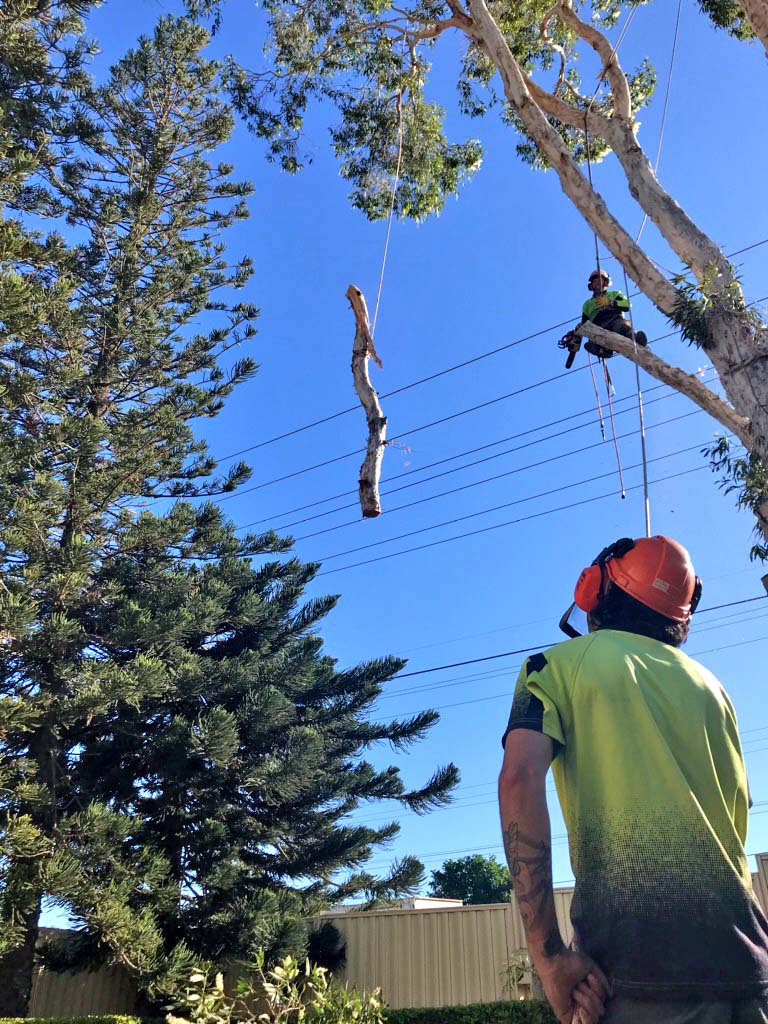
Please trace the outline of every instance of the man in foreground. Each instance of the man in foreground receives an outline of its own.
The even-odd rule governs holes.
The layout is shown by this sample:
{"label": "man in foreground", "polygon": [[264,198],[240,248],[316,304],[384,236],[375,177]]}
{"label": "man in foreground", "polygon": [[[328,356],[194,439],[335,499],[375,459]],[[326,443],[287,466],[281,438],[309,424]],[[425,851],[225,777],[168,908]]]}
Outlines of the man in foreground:
{"label": "man in foreground", "polygon": [[[768,1021],[768,923],[754,899],[745,848],[749,795],[734,711],[719,681],[680,651],[701,591],[686,549],[665,537],[655,537],[612,544],[582,573],[575,590],[576,604],[587,613],[589,633],[529,657],[519,676],[507,731],[499,794],[505,850],[531,956],[551,1005],[562,1024],[603,1020],[609,1024],[752,1024]],[[576,936],[575,949],[565,949],[555,914],[552,884],[550,824],[545,795],[545,777],[554,758],[553,772],[566,825],[576,885],[571,915]]]}

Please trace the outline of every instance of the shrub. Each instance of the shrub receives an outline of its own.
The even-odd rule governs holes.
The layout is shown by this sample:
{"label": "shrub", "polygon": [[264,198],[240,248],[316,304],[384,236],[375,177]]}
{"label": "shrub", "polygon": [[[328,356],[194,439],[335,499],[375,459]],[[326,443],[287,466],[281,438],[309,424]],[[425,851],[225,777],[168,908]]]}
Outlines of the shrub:
{"label": "shrub", "polygon": [[165,1024],[160,1020],[151,1020],[147,1018],[140,1018],[134,1015],[116,1014],[99,1014],[83,1016],[59,1016],[40,1018],[31,1017],[23,1018],[0,1018],[0,1024]]}
{"label": "shrub", "polygon": [[385,1011],[386,1024],[557,1024],[555,1016],[546,1002],[535,1000],[529,1001],[503,1001],[491,1003],[427,1008],[414,1008]]}
{"label": "shrub", "polygon": [[303,965],[289,956],[271,970],[266,970],[264,954],[260,952],[255,963],[239,965],[244,969],[244,975],[237,980],[233,996],[226,995],[217,976],[197,971],[190,976],[188,984],[169,1009],[167,1024],[297,1024],[311,1020],[313,1024],[384,1024],[383,1007],[378,990],[370,994],[362,995],[355,990],[335,985],[329,980],[328,971],[307,960]]}

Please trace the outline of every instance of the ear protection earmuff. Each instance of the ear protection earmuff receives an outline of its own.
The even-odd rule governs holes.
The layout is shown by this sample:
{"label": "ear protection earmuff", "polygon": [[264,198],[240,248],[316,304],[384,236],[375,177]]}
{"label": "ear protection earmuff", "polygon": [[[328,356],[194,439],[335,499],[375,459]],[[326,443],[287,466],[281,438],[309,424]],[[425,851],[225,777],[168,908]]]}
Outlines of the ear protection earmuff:
{"label": "ear protection earmuff", "polygon": [[621,558],[635,547],[635,542],[630,538],[622,538],[603,549],[590,566],[583,569],[576,584],[574,595],[576,605],[585,612],[590,613],[597,607],[602,589],[604,577],[604,566],[611,558]]}

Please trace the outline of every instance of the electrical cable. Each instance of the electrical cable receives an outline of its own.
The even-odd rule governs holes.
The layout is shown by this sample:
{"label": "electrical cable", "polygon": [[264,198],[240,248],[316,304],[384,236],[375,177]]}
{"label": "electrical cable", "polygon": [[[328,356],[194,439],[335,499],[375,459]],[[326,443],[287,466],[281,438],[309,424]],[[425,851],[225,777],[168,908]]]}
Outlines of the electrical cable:
{"label": "electrical cable", "polygon": [[[390,515],[443,497],[450,496],[533,469],[539,468],[592,450],[601,446],[601,441],[585,446],[522,466],[474,481],[391,508],[381,513]],[[355,552],[372,548],[391,541],[425,532],[519,504],[611,476],[613,471],[522,498],[453,519],[392,538],[376,541],[317,560],[323,562]],[[354,519],[293,538],[295,543],[360,524],[361,519]],[[659,427],[700,415],[702,411],[697,409],[654,425]],[[701,450],[701,443],[655,458],[654,461],[695,450]],[[621,440],[635,435],[638,431],[634,430],[620,435]],[[637,463],[628,469],[639,468],[643,463]]]}
{"label": "electrical cable", "polygon": [[[512,656],[519,654],[534,652],[542,650],[558,641],[551,641],[547,643],[538,644],[514,650],[502,652],[471,659],[399,673],[393,678],[398,681],[402,679],[465,666]],[[765,600],[768,598],[768,594],[764,594],[754,597],[746,598],[698,609],[695,614],[700,615],[727,608],[739,606]]]}
{"label": "electrical cable", "polygon": [[[587,505],[603,499],[614,497],[615,493],[611,491],[606,493],[577,501],[569,504],[546,510],[465,533],[404,549],[317,573],[316,578],[329,575],[407,554],[432,548],[494,531],[555,513]],[[702,465],[697,467],[663,477],[651,482],[652,484],[665,482],[702,471],[708,467]],[[642,484],[627,488],[627,492],[642,489]]]}
{"label": "electrical cable", "polygon": [[[592,406],[578,412],[544,423],[496,440],[387,477],[384,484],[418,474],[456,460],[552,427],[560,426],[575,419],[593,414]],[[357,496],[358,492],[355,488],[253,521],[237,526],[238,531],[274,521],[343,498]],[[274,527],[275,529],[284,530],[342,511],[358,507],[358,501],[353,501],[344,505]],[[558,431],[493,456],[457,467],[453,472],[458,472],[465,468],[560,437],[562,432]],[[659,383],[648,389],[647,394],[666,388],[667,393],[647,402],[649,406],[681,395],[669,385]],[[592,426],[592,421],[569,427],[570,432],[581,430]],[[395,493],[407,487],[382,489],[383,496]],[[618,404],[634,401],[632,395],[618,400]],[[708,385],[718,378],[712,377],[701,382]],[[420,480],[406,486],[417,486],[428,481]],[[616,417],[631,411],[622,409]]]}
{"label": "electrical cable", "polygon": [[[561,373],[458,411],[395,435],[387,440],[386,444],[390,445],[395,441],[456,419],[546,385],[571,376],[574,371],[566,371]],[[358,448],[344,454],[250,487],[239,489],[235,492],[219,498],[220,502],[277,484],[365,452],[367,448]]]}
{"label": "electrical cable", "polygon": [[[389,391],[381,394],[380,399],[390,398],[407,391],[445,376],[549,333],[567,326],[573,323],[575,317],[571,316],[566,319],[479,354]],[[352,413],[359,411],[359,404],[350,406],[257,443],[215,458],[219,464],[247,453],[279,442]],[[768,237],[724,255],[728,258],[751,251],[768,243]],[[656,341],[665,339],[678,332],[671,332]],[[634,295],[642,294],[636,291]]]}

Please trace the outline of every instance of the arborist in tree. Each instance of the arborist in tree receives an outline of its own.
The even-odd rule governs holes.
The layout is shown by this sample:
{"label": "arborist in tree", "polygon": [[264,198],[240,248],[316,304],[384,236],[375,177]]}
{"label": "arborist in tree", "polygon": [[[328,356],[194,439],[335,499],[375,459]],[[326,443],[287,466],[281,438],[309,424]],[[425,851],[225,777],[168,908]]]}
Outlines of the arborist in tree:
{"label": "arborist in tree", "polygon": [[[561,1024],[694,1024],[763,1024],[768,1021],[768,922],[755,899],[745,848],[750,797],[734,709],[719,680],[680,650],[702,591],[686,549],[667,537],[624,538],[605,548],[580,576],[561,627],[572,639],[528,658],[519,676],[506,732],[499,795],[505,851],[532,959],[549,1000]],[[575,890],[570,914],[576,939],[566,948],[555,913],[551,858],[551,832],[544,785],[551,764],[568,835]],[[580,630],[573,622],[577,609],[587,614]]]}
{"label": "arborist in tree", "polygon": [[[588,286],[593,296],[584,303],[582,313],[582,323],[589,321],[604,329],[632,340],[633,332],[632,326],[622,315],[630,309],[629,299],[619,290],[608,290],[611,283],[608,273],[598,267],[589,277]],[[571,331],[559,342],[560,346],[569,350],[569,356],[565,367],[569,369],[581,344],[581,335],[576,331]],[[604,347],[589,339],[584,346],[586,350],[601,359],[607,359],[614,355],[613,351]],[[647,335],[641,331],[634,332],[637,343],[642,346],[647,346]]]}

